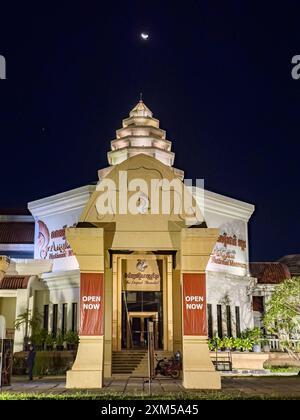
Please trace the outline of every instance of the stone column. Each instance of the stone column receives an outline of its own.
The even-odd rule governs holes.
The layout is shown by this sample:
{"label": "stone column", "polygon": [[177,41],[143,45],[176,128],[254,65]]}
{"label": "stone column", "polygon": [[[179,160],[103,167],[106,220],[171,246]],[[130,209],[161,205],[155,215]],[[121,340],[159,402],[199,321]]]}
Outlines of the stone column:
{"label": "stone column", "polygon": [[99,228],[68,228],[66,231],[66,236],[78,261],[80,269],[80,296],[79,309],[80,313],[79,344],[76,360],[71,370],[67,372],[66,388],[102,388],[103,384],[104,324],[104,250],[103,229]]}
{"label": "stone column", "polygon": [[181,235],[181,265],[182,297],[183,363],[183,386],[188,389],[221,389],[220,373],[216,372],[210,358],[207,340],[206,307],[206,291],[205,270],[211,253],[219,234],[218,229],[213,229],[196,228],[192,229],[183,229]]}

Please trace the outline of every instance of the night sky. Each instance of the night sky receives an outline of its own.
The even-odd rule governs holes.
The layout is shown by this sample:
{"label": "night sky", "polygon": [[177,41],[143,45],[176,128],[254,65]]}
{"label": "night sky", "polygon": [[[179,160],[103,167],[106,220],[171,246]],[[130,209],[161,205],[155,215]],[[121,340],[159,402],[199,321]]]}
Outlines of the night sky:
{"label": "night sky", "polygon": [[[0,80],[0,98],[1,208],[26,207],[27,202],[97,181],[97,170],[108,165],[106,155],[116,130],[143,93],[144,101],[167,132],[167,138],[173,142],[173,150],[176,154],[175,167],[183,169],[187,178],[204,178],[206,189],[255,204],[256,210],[250,224],[251,261],[276,260],[286,254],[299,253],[299,238],[300,130],[299,126],[300,80],[291,78],[292,56],[300,54],[299,1],[210,1],[161,2],[141,1],[88,1],[62,3],[42,2],[39,8],[29,2],[11,5],[1,4],[0,51],[7,61],[7,80]],[[146,42],[139,37],[142,30],[150,34]]]}

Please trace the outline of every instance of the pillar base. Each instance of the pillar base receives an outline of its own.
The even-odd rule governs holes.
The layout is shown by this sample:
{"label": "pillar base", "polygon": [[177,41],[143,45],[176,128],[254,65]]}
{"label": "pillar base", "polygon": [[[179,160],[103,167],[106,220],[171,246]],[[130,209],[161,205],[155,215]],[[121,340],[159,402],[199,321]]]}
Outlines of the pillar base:
{"label": "pillar base", "polygon": [[183,336],[183,387],[187,389],[221,389],[221,378],[219,372],[216,372],[214,367],[211,361],[207,341],[207,337],[201,336]]}
{"label": "pillar base", "polygon": [[103,336],[80,336],[80,340],[77,355],[72,369],[67,372],[66,388],[103,388],[103,343],[104,341]]}
{"label": "pillar base", "polygon": [[183,387],[187,389],[221,389],[221,381],[219,372],[202,371],[198,371],[194,370],[189,372],[186,371],[184,372]]}

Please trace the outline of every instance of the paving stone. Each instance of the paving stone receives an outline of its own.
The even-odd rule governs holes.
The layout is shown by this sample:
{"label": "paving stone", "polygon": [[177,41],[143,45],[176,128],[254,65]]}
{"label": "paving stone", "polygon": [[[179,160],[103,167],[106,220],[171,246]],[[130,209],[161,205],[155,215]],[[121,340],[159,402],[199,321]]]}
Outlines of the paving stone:
{"label": "paving stone", "polygon": [[[78,392],[97,394],[104,394],[108,392],[112,393],[130,395],[149,395],[149,385],[144,378],[138,378],[122,379],[118,378],[106,379],[104,382],[104,388],[100,389],[83,390],[65,389],[65,377],[38,378],[30,383],[26,377],[13,378],[12,386],[2,388],[2,392],[23,393],[34,393],[39,394],[43,393],[50,394],[71,394]],[[300,398],[300,376],[282,376],[280,377],[222,377],[222,390],[217,392],[241,395],[251,395],[256,396],[260,395],[277,396],[296,396]],[[174,380],[162,377],[158,379],[153,380],[151,384],[151,393],[154,395],[161,395],[165,393],[176,393],[181,394],[187,392],[183,387],[181,380]],[[188,391],[199,395],[213,395],[214,391]]]}

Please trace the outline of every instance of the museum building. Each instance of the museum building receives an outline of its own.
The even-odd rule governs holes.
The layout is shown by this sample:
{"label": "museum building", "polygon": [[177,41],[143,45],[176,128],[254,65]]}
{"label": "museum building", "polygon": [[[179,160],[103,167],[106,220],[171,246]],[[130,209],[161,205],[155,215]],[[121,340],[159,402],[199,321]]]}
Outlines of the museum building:
{"label": "museum building", "polygon": [[[14,350],[19,352],[23,348],[24,330],[14,330],[14,322],[17,316],[28,309],[39,312],[43,318],[43,327],[55,336],[58,331],[79,330],[80,343],[74,367],[68,372],[67,387],[102,386],[102,379],[113,375],[115,354],[145,347],[149,320],[153,322],[155,350],[168,353],[181,350],[184,358],[183,383],[187,388],[204,387],[210,383],[212,388],[219,388],[219,377],[210,362],[206,342],[206,336],[238,336],[243,329],[254,327],[253,296],[256,280],[249,272],[248,222],[254,210],[254,205],[208,191],[201,187],[184,185],[184,172],[174,167],[175,154],[165,132],[143,101],[139,101],[117,131],[108,154],[109,167],[98,170],[98,182],[28,203],[28,208],[32,216],[14,216],[11,220],[0,218],[0,237],[2,223],[14,223],[12,227],[18,231],[17,223],[21,223],[25,243],[19,243],[1,248],[0,267],[0,314],[5,317],[7,328],[15,339]],[[183,195],[178,199],[176,187],[170,189],[170,212],[164,211],[165,195],[165,182],[182,186]],[[124,202],[136,202],[135,213],[124,211]],[[159,204],[155,210],[153,182],[159,180],[157,194]],[[186,210],[180,200],[190,196],[192,212]],[[113,199],[109,202],[107,192],[112,184]],[[147,190],[133,188],[141,181]],[[122,174],[126,174],[125,192]]]}

